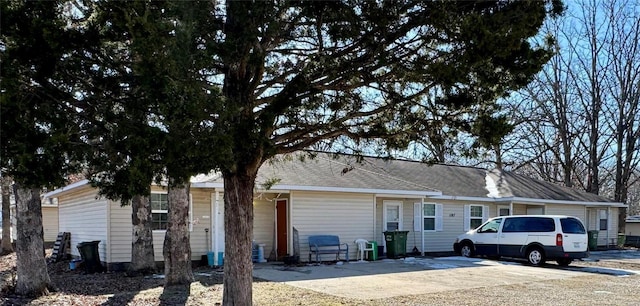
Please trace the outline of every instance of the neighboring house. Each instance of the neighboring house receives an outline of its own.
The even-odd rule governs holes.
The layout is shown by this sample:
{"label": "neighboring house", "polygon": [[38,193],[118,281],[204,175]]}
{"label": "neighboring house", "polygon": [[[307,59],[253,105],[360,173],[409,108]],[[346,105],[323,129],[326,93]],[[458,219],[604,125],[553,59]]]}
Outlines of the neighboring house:
{"label": "neighboring house", "polygon": [[[354,156],[320,153],[314,158],[303,158],[304,152],[280,157],[263,165],[257,179],[254,197],[254,242],[265,245],[265,257],[274,261],[294,252],[293,228],[298,231],[301,260],[306,260],[308,255],[307,236],[318,234],[338,235],[341,241],[350,244],[350,258],[356,258],[356,239],[376,240],[384,246],[383,231],[396,229],[409,231],[406,248],[409,253],[416,247],[420,252],[451,252],[454,240],[457,235],[477,226],[490,217],[514,214],[562,214],[576,216],[583,220],[589,230],[599,230],[598,245],[606,245],[617,238],[617,222],[618,208],[626,206],[596,195],[577,191],[507,172],[491,171],[477,168],[446,165],[430,165],[418,162],[367,157],[357,162]],[[114,201],[97,198],[97,191],[84,180],[51,192],[45,196],[58,198],[60,231],[71,232],[72,247],[83,241],[100,240],[99,250],[101,259],[109,264],[129,262],[131,254],[131,208]],[[224,224],[223,181],[220,174],[193,176],[191,183],[189,226],[193,261],[210,252],[217,254],[224,251]],[[153,185],[151,198],[154,223],[154,243],[156,260],[161,261],[167,210],[166,188]],[[77,248],[71,247],[72,254],[78,256]]]}
{"label": "neighboring house", "polygon": [[626,243],[633,246],[640,247],[640,215],[636,216],[630,216],[626,218],[625,230],[626,232]]}
{"label": "neighboring house", "polygon": [[[55,242],[57,237],[59,220],[58,217],[58,206],[56,198],[43,198],[41,207],[42,209],[43,233],[44,242]],[[11,221],[11,236],[13,240],[17,240],[16,217],[16,204],[12,202],[10,207]]]}

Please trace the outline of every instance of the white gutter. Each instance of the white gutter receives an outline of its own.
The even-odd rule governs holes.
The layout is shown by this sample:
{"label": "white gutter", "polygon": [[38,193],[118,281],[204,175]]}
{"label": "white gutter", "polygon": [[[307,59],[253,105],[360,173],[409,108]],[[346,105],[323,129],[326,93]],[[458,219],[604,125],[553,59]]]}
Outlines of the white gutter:
{"label": "white gutter", "polygon": [[459,196],[439,195],[438,196],[434,196],[428,197],[429,199],[442,200],[456,200],[467,201],[492,202],[496,202],[496,199],[492,198],[480,197],[475,197]]}
{"label": "white gutter", "polygon": [[295,190],[298,191],[313,191],[336,192],[366,193],[380,194],[399,195],[406,195],[424,197],[433,196],[437,196],[443,194],[439,191],[410,190],[391,190],[379,189],[359,188],[337,187],[313,186],[285,185],[275,185],[273,189]]}
{"label": "white gutter", "polygon": [[599,206],[620,207],[627,207],[629,206],[622,203],[616,202],[589,202],[579,201],[563,200],[541,199],[526,198],[514,197],[504,198],[496,199],[496,202],[509,201],[517,202],[522,203],[522,202],[550,204],[571,204],[593,206]]}
{"label": "white gutter", "polygon": [[65,191],[67,191],[89,184],[89,182],[86,178],[77,182],[73,183],[61,188],[59,188],[44,194],[45,199],[46,198],[53,197]]}
{"label": "white gutter", "polygon": [[542,199],[515,197],[494,198],[478,197],[455,196],[445,195],[435,196],[429,197],[430,199],[445,200],[456,200],[469,201],[490,202],[496,203],[509,202],[515,202],[518,204],[525,204],[529,203],[538,205],[545,204],[569,204],[580,205],[593,206],[616,207],[627,207],[629,206],[622,203],[616,202],[590,202],[576,201],[564,200]]}

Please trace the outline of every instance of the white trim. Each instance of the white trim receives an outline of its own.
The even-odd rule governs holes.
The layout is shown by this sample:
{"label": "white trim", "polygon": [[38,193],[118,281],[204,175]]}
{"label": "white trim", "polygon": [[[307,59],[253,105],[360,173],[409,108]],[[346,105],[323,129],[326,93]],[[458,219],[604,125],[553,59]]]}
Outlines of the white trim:
{"label": "white trim", "polygon": [[418,200],[419,199],[423,199],[426,197],[422,195],[408,194],[395,194],[385,193],[387,194],[381,193],[377,193],[379,194],[374,194],[378,197],[383,198],[406,198]]}
{"label": "white trim", "polygon": [[[421,256],[424,256],[425,252],[425,241],[424,228],[423,230],[424,224],[422,220],[421,229]],[[422,216],[423,212],[422,208],[424,204],[424,198],[421,198],[420,200],[421,212],[422,210],[421,214]]]}
{"label": "white trim", "polygon": [[189,221],[188,230],[189,232],[193,232],[193,202],[192,195],[193,194],[189,193],[188,213],[188,223]]}
{"label": "white trim", "polygon": [[425,197],[428,196],[441,195],[440,191],[411,190],[392,190],[380,189],[360,188],[338,187],[316,186],[283,185],[273,185],[274,189],[294,190],[299,191],[313,191],[336,192],[368,193],[381,194],[388,194],[396,196],[399,195],[405,195]]}
{"label": "white trim", "polygon": [[510,201],[517,202],[517,204],[535,204],[539,203],[544,204],[567,204],[582,205],[591,206],[595,205],[609,207],[629,207],[623,203],[615,202],[587,202],[579,201],[563,200],[541,199],[527,198],[513,197],[511,198],[503,198],[495,201],[497,202]]}
{"label": "white trim", "polygon": [[475,197],[457,196],[442,195],[438,196],[427,197],[428,199],[437,200],[455,200],[464,201],[483,202],[496,202],[497,200],[498,199],[479,197]]}
{"label": "white trim", "polygon": [[89,181],[87,179],[83,179],[83,180],[73,183],[61,188],[48,192],[44,194],[44,197],[51,197],[58,194],[62,193],[62,192],[71,190],[85,185],[89,184]]}
{"label": "white trim", "polygon": [[460,196],[441,195],[437,196],[426,197],[430,199],[449,200],[471,201],[482,202],[490,202],[494,203],[511,202],[517,202],[517,204],[543,205],[546,204],[566,204],[581,205],[592,206],[615,207],[627,207],[629,206],[619,202],[589,202],[565,200],[540,199],[530,198],[514,197],[496,198],[474,197]]}
{"label": "white trim", "polygon": [[[214,244],[215,243],[214,236],[216,233],[214,229],[215,225],[215,217],[216,215],[214,214],[216,202],[217,192],[213,193],[210,193],[210,199],[211,197],[210,206],[210,238],[209,236],[210,242],[209,247],[206,252],[213,252]],[[215,259],[216,255],[214,252],[214,257]]]}
{"label": "white trim", "polygon": [[[420,190],[404,190],[384,189],[362,188],[339,187],[321,186],[290,185],[281,185],[277,184],[268,189],[256,188],[256,191],[265,192],[271,192],[290,193],[291,190],[302,191],[313,191],[336,192],[368,193],[381,194],[386,194],[396,196],[420,197],[424,197],[441,195],[443,192],[432,190],[434,191]],[[214,183],[208,182],[210,183],[192,183],[191,186],[195,188],[222,188],[224,184],[218,182]]]}
{"label": "white trim", "polygon": [[220,234],[220,228],[219,215],[220,211],[219,206],[219,192],[217,189],[215,192],[215,204],[214,211],[215,225],[215,229],[214,233],[211,237],[215,236],[213,247],[214,264],[215,266],[219,266],[219,260],[218,255],[220,248],[219,246],[220,242],[219,236]]}
{"label": "white trim", "polygon": [[111,245],[112,247],[112,230],[111,232],[112,225],[111,210],[111,206],[113,201],[107,199],[106,209],[107,211],[107,227],[105,249],[106,257],[106,261],[107,263],[112,262]]}
{"label": "white trim", "polygon": [[[377,220],[377,196],[374,194],[372,197],[373,203],[372,208],[373,206],[373,222],[372,227],[373,231],[372,235],[374,241],[377,238],[375,238],[377,234],[376,226]],[[383,254],[378,254],[378,256],[381,256]]]}
{"label": "white trim", "polygon": [[218,183],[204,182],[201,182],[197,183],[192,183],[189,185],[193,188],[224,188],[223,183]]}

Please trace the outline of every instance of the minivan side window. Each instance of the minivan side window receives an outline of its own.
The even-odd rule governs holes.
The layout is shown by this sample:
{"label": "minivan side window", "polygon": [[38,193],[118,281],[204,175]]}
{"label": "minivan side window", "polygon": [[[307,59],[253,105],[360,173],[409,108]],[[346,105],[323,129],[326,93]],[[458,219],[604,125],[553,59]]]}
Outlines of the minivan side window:
{"label": "minivan side window", "polygon": [[486,223],[479,228],[477,232],[480,233],[497,233],[501,222],[503,222],[502,221],[501,217],[497,219],[491,220]]}
{"label": "minivan side window", "polygon": [[505,223],[503,227],[502,232],[555,232],[555,223],[552,218],[536,217],[518,217],[516,218],[509,218],[505,219]]}
{"label": "minivan side window", "polygon": [[582,223],[578,220],[574,218],[562,218],[564,219],[560,219],[561,226],[564,233],[573,234],[582,234],[586,233],[586,231]]}

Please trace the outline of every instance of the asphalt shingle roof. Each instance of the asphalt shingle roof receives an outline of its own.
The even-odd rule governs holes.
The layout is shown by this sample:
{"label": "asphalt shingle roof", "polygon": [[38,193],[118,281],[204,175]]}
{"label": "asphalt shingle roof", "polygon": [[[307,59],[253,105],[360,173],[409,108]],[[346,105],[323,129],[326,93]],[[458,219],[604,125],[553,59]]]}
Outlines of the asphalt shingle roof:
{"label": "asphalt shingle roof", "polygon": [[[259,171],[256,185],[260,186],[267,182],[275,182],[275,186],[296,186],[405,191],[423,191],[427,193],[440,192],[446,196],[489,198],[507,198],[514,197],[532,199],[586,202],[602,202],[609,203],[613,201],[604,197],[556,185],[506,171],[488,170],[474,167],[423,163],[422,162],[371,157],[362,157],[359,161],[355,156],[324,153],[312,153],[316,157],[310,158],[308,153],[300,152],[277,157],[263,164]],[[222,182],[220,175],[209,176],[208,182]]]}

